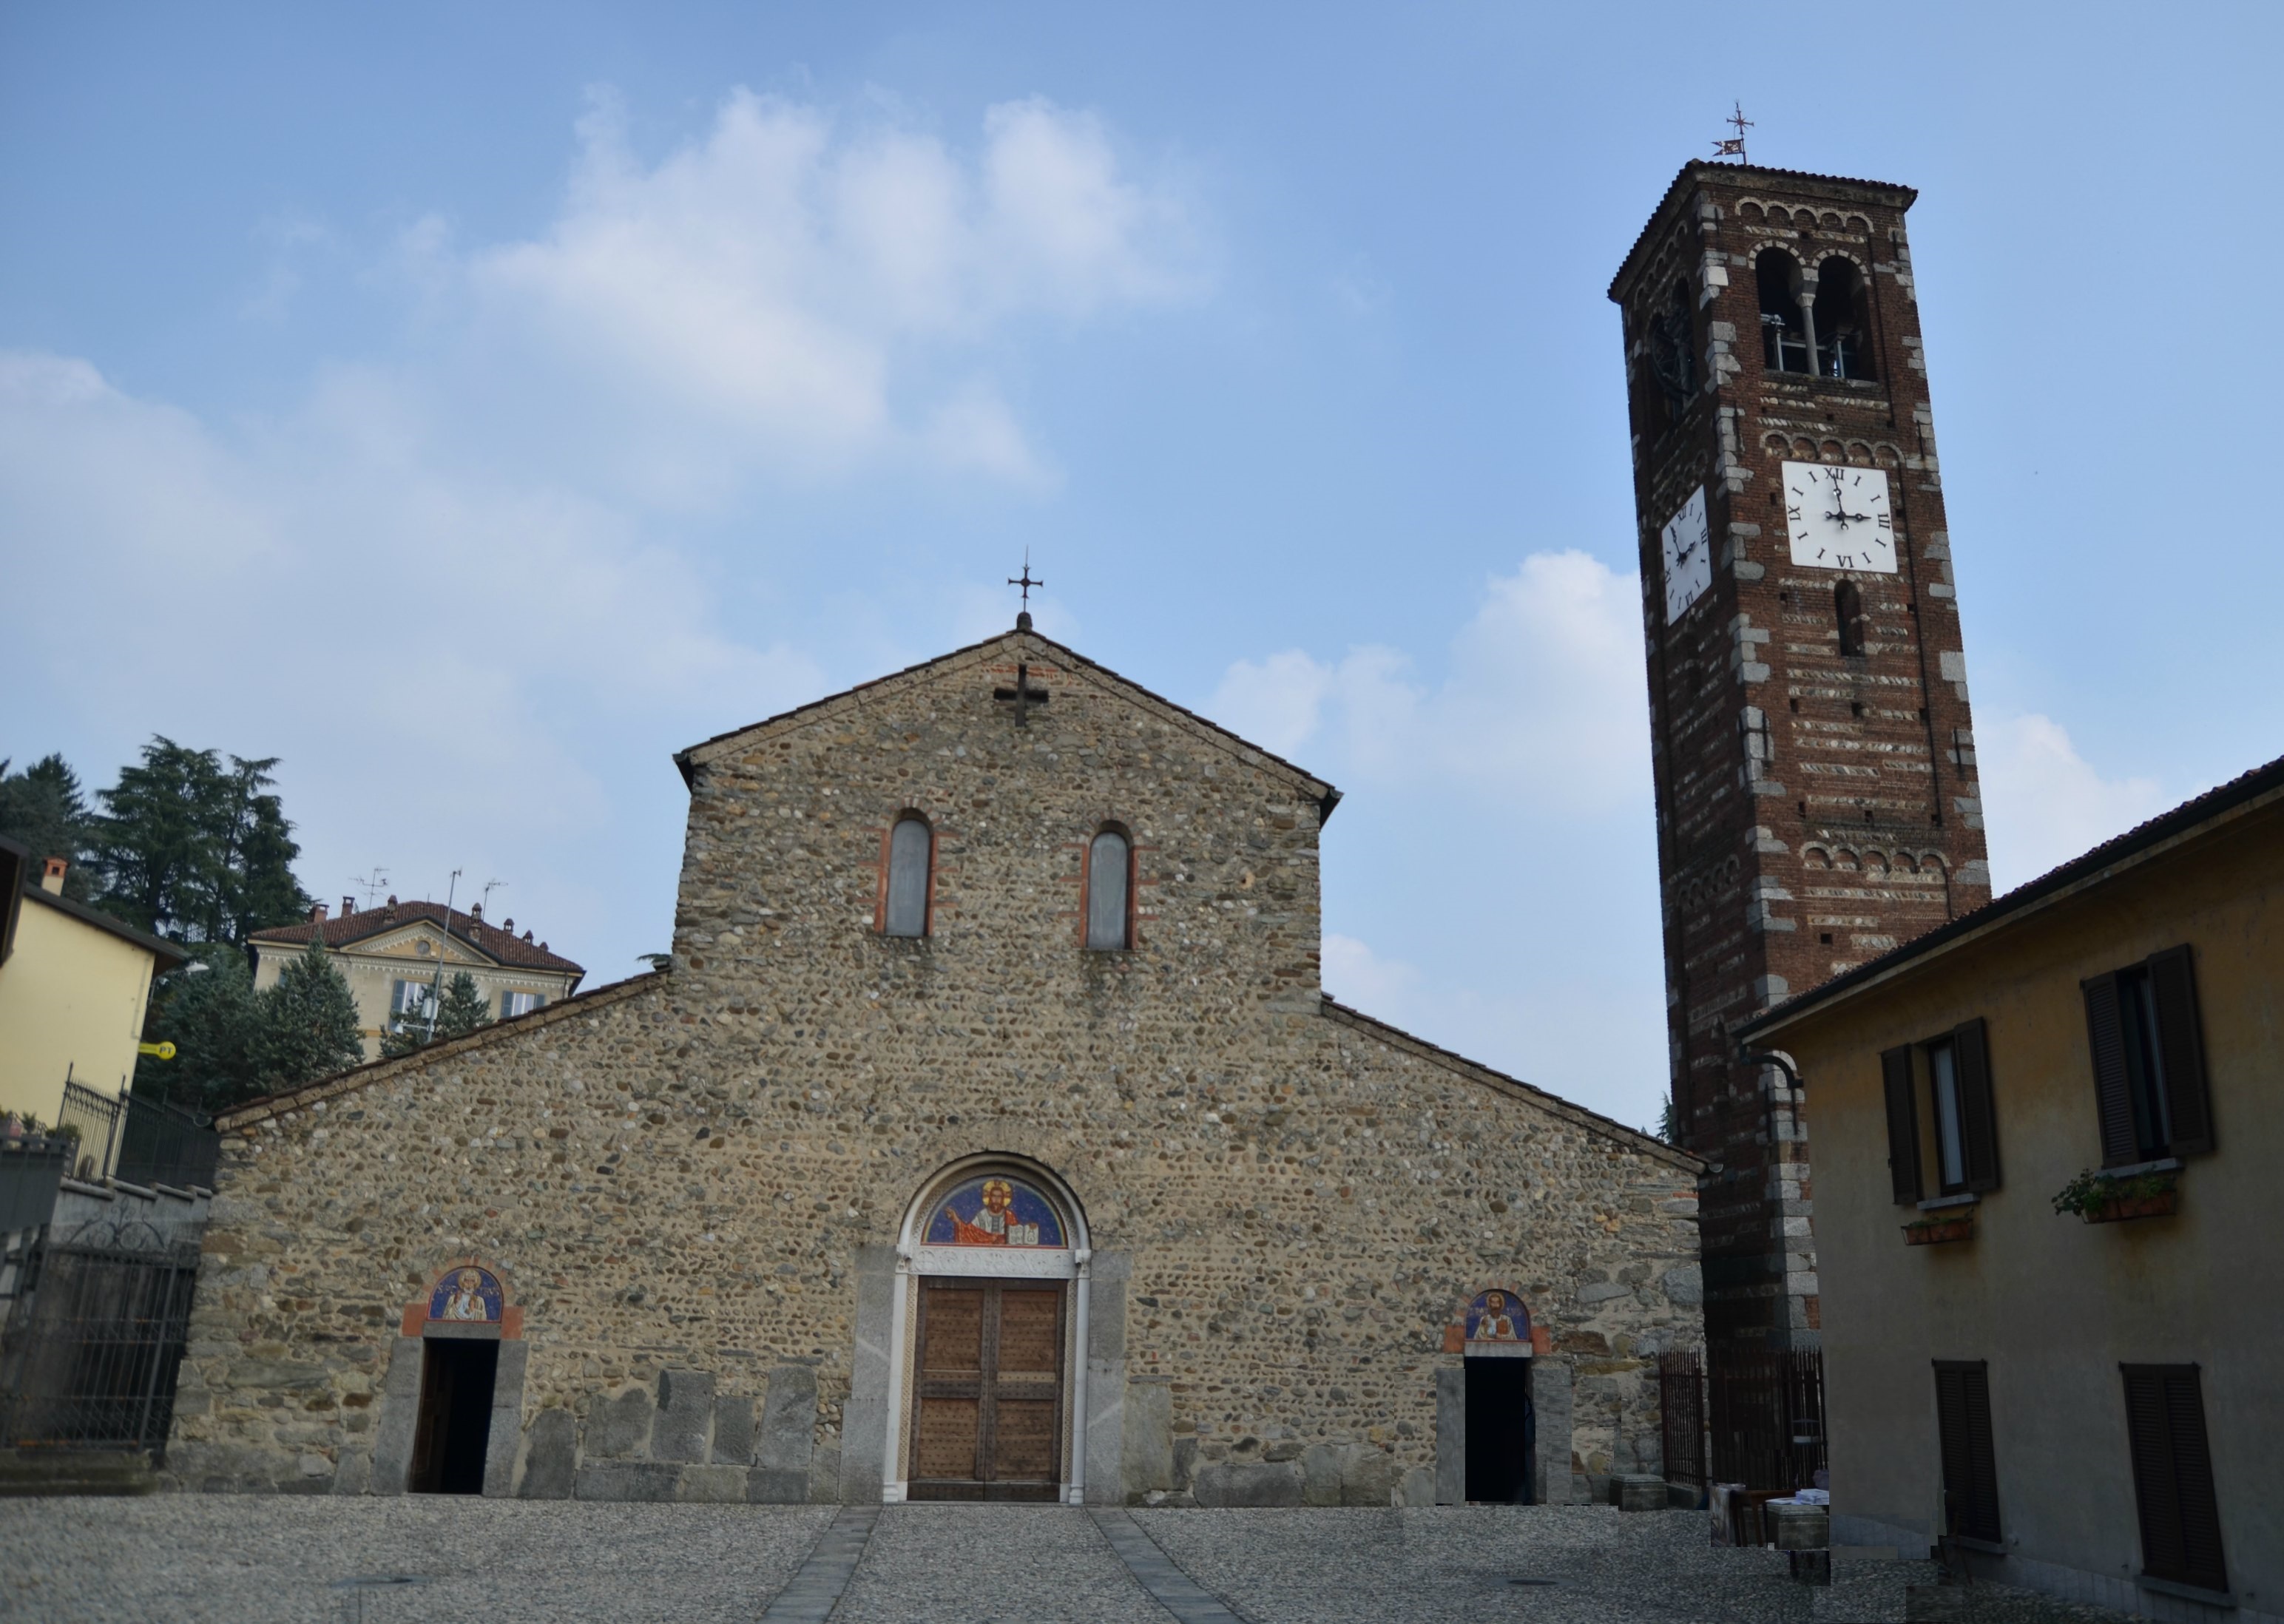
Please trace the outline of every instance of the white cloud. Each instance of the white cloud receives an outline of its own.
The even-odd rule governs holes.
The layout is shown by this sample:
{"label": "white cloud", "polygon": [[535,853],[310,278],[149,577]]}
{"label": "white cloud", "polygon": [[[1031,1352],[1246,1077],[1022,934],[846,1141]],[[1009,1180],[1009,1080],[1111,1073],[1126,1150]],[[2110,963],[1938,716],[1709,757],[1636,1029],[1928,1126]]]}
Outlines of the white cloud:
{"label": "white cloud", "polygon": [[1357,648],[1333,664],[1297,650],[1232,665],[1209,707],[1212,714],[1278,753],[1295,755],[1320,739],[1337,767],[1365,782],[1467,787],[1540,807],[1591,810],[1647,791],[1647,721],[1641,678],[1638,584],[1581,551],[1529,556],[1514,574],[1491,581],[1476,614],[1451,642],[1444,680],[1433,687],[1416,677],[1410,656],[1382,645]]}
{"label": "white cloud", "polygon": [[2107,778],[2081,755],[2064,728],[2047,715],[2030,713],[1977,723],[1977,756],[1994,889],[2004,891],[2028,881],[2164,809],[2170,800],[2154,778]]}
{"label": "white cloud", "polygon": [[[894,126],[846,129],[827,111],[739,91],[726,98],[706,137],[646,167],[630,152],[615,100],[601,96],[580,126],[580,155],[562,214],[541,238],[476,250],[458,263],[476,347],[546,395],[564,379],[581,390],[589,437],[649,495],[683,491],[706,501],[753,465],[832,478],[865,458],[905,457],[1028,488],[1047,483],[1046,461],[984,374],[957,365],[1010,324],[1035,315],[1064,319],[1187,296],[1199,288],[1189,221],[1177,199],[1123,175],[1099,120],[1036,98],[990,108],[972,160],[932,136]],[[434,223],[423,223],[401,257],[431,287],[445,246]]]}

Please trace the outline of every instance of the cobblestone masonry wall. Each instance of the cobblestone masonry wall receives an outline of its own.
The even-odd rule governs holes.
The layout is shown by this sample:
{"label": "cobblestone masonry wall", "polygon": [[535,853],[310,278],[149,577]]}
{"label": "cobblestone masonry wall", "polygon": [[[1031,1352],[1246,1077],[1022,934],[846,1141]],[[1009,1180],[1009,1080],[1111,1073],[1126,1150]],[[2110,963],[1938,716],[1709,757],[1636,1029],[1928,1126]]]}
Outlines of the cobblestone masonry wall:
{"label": "cobblestone masonry wall", "polygon": [[[402,1311],[445,1263],[472,1253],[497,1261],[523,1316],[523,1436],[501,1491],[661,1497],[833,1498],[856,1344],[860,1251],[894,1244],[906,1206],[944,1163],[982,1151],[1028,1156],[1060,1173],[1083,1202],[1097,1251],[1122,1251],[1130,1491],[1195,1489],[1208,1467],[1281,1466],[1308,1499],[1427,1497],[1444,1329],[1476,1290],[1517,1286],[1571,1375],[1579,1470],[1656,1470],[1655,1351],[1701,1341],[1693,1162],[1662,1145],[1326,1003],[1318,986],[1318,825],[1327,787],[1036,637],[1019,633],[698,748],[672,971],[601,991],[413,1059],[377,1065],[231,1117],[168,1464],[185,1486],[347,1492],[402,1480],[387,1445],[374,1472],[375,1398],[390,1378]],[[1083,951],[1077,884],[1085,841],[1108,819],[1133,832],[1141,902],[1133,952]],[[932,936],[889,940],[873,929],[885,829],[909,808],[938,831]],[[1020,728],[1005,699],[1019,660],[1051,696]]]}

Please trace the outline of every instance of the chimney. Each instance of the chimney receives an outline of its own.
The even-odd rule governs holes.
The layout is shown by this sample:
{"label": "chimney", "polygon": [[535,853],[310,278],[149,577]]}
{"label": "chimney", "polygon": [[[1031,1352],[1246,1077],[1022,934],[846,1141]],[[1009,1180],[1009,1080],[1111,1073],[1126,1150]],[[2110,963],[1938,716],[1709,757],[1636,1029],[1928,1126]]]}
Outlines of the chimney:
{"label": "chimney", "polygon": [[482,924],[482,905],[480,902],[471,904],[467,911],[472,922],[478,925]]}
{"label": "chimney", "polygon": [[328,916],[328,906],[321,902],[314,905],[311,910],[310,922],[313,925],[321,925],[325,923]]}
{"label": "chimney", "polygon": [[530,930],[527,930],[523,934],[522,940],[528,943],[531,941],[533,938],[533,933]]}
{"label": "chimney", "polygon": [[348,918],[356,911],[355,906],[355,898],[351,896],[343,896],[340,911],[341,917]]}
{"label": "chimney", "polygon": [[59,895],[63,892],[65,877],[68,865],[67,859],[51,855],[43,860],[41,888],[48,894]]}

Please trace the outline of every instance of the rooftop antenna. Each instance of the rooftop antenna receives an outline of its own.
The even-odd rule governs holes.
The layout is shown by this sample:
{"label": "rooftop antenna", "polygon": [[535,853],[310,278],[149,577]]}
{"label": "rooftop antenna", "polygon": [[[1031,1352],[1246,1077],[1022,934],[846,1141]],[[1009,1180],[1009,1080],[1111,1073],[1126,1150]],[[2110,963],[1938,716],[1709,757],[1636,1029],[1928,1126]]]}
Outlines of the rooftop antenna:
{"label": "rooftop antenna", "polygon": [[371,910],[378,897],[386,894],[387,877],[386,869],[375,864],[369,876],[351,877],[350,883],[362,894],[365,910]]}
{"label": "rooftop antenna", "polygon": [[1754,121],[1746,119],[1742,113],[1740,102],[1733,102],[1733,115],[1722,121],[1735,128],[1736,133],[1733,137],[1719,139],[1713,143],[1715,156],[1718,158],[1734,158],[1740,164],[1750,163],[1747,155],[1745,131],[1755,126]]}
{"label": "rooftop antenna", "polygon": [[495,878],[486,882],[481,904],[485,918],[489,919],[490,916],[489,900],[491,893],[497,888],[505,888],[507,882]]}
{"label": "rooftop antenna", "polygon": [[[433,978],[426,1042],[434,1042],[441,995],[441,980],[446,953],[440,950],[435,972]],[[450,923],[452,916],[452,901],[456,894],[457,881],[464,871],[457,868],[451,871],[448,894],[445,930],[448,948],[450,936]]]}
{"label": "rooftop antenna", "polygon": [[1017,620],[1017,629],[1025,631],[1032,629],[1032,618],[1028,608],[1028,596],[1030,589],[1046,584],[1044,581],[1032,578],[1029,575],[1028,547],[1025,553],[1021,576],[1015,578],[1008,578],[1007,584],[1016,584],[1021,589],[1022,603]]}

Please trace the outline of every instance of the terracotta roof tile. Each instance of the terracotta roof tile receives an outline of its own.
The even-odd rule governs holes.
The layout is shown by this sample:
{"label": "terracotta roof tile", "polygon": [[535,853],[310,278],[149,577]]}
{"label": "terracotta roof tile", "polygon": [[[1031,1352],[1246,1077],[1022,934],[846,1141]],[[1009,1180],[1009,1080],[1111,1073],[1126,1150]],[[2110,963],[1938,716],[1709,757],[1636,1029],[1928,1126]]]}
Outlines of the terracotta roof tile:
{"label": "terracotta roof tile", "polygon": [[423,919],[449,929],[450,934],[503,965],[583,975],[584,967],[496,925],[474,921],[466,912],[454,909],[448,925],[446,906],[430,902],[407,902],[378,907],[325,920],[321,925],[305,923],[252,932],[249,941],[307,945],[314,930],[322,930],[327,949],[337,949]]}

